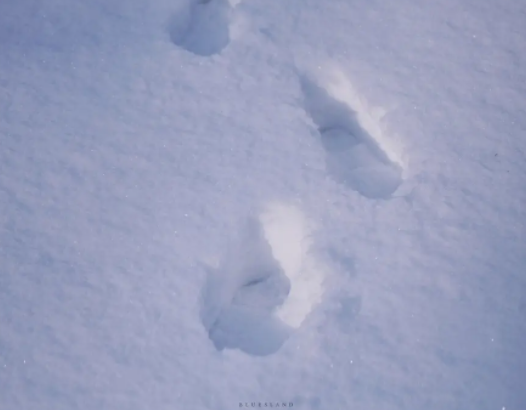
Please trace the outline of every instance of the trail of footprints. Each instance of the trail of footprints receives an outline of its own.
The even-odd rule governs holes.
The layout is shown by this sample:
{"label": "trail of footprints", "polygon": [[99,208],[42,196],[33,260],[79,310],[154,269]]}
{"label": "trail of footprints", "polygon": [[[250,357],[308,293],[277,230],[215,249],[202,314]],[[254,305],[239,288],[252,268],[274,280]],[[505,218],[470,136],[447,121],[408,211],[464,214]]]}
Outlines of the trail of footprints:
{"label": "trail of footprints", "polygon": [[[321,301],[324,293],[323,285],[326,269],[310,252],[311,244],[308,239],[312,228],[299,208],[274,202],[258,215],[249,218],[239,236],[232,243],[221,261],[206,268],[207,276],[201,299],[201,320],[217,350],[238,349],[250,355],[263,356],[275,353]],[[370,199],[388,199],[402,183],[402,168],[381,145],[383,138],[376,121],[359,100],[351,85],[341,71],[329,69],[317,74],[300,74],[298,79],[303,97],[303,107],[324,150],[327,173],[337,182]],[[220,52],[229,45],[233,10],[241,0],[193,0],[186,8],[175,15],[170,28],[170,37],[174,44],[199,56],[211,56]],[[353,302],[349,308],[342,299],[342,308],[347,320],[358,313],[360,304]],[[352,316],[345,309],[352,309]]]}

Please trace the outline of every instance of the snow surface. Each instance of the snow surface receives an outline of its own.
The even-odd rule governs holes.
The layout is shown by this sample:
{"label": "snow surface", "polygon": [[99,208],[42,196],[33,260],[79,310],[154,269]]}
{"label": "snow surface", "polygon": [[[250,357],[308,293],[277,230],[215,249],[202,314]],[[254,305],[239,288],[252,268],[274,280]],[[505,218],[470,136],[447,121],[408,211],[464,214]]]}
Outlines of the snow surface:
{"label": "snow surface", "polygon": [[0,11],[0,410],[140,409],[236,409],[254,404],[290,405],[299,409],[523,410],[526,406],[526,13],[526,3],[513,0],[444,0],[437,2],[324,0],[200,0],[3,0]]}

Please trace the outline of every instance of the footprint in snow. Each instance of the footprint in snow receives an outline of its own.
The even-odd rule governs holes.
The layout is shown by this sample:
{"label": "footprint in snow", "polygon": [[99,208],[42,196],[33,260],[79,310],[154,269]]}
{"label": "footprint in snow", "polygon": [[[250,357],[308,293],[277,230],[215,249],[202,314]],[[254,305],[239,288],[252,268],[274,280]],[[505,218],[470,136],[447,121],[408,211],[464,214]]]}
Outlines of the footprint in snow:
{"label": "footprint in snow", "polygon": [[233,0],[192,0],[184,10],[182,10],[174,16],[170,25],[170,38],[174,44],[200,56],[210,56],[220,52],[230,43],[230,33],[231,17],[232,11],[239,1]]}
{"label": "footprint in snow", "polygon": [[376,123],[366,111],[360,102],[346,78],[340,72],[334,72],[332,76],[328,76],[326,81],[315,79],[306,75],[300,76],[301,88],[303,92],[305,109],[315,124],[326,154],[326,164],[328,172],[338,181],[344,184],[368,198],[388,198],[398,187],[402,181],[402,168],[394,161],[390,157],[380,144],[381,133]]}
{"label": "footprint in snow", "polygon": [[308,232],[302,216],[296,208],[275,204],[257,218],[249,220],[240,238],[232,245],[222,261],[218,266],[209,269],[206,284],[203,290],[201,320],[217,350],[232,349],[239,349],[251,355],[264,356],[274,353],[282,346],[292,331],[300,325],[316,304],[320,302],[322,293],[322,271],[316,268],[307,254],[308,247],[305,238]]}

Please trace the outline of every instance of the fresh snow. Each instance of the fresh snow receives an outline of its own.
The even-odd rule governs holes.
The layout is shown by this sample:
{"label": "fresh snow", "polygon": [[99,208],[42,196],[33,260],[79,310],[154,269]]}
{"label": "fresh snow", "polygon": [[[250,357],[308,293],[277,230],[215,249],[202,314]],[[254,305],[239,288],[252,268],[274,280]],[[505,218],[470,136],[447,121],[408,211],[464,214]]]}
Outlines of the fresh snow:
{"label": "fresh snow", "polygon": [[227,410],[257,406],[329,410],[523,410],[526,406],[526,3],[513,0],[444,0],[437,2],[273,0],[3,0],[0,9],[0,410],[171,409]]}

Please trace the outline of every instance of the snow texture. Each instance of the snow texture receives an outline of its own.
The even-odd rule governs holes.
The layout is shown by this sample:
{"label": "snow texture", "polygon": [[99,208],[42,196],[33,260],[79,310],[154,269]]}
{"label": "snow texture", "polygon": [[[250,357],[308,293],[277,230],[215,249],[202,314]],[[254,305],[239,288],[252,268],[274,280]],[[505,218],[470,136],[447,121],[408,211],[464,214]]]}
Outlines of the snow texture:
{"label": "snow texture", "polygon": [[145,409],[229,410],[262,405],[297,409],[416,410],[521,410],[526,408],[526,115],[526,5],[516,0],[444,0],[437,2],[222,0],[6,0],[0,1],[0,410]]}

